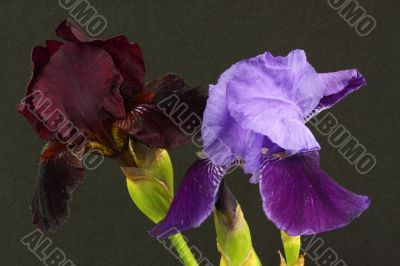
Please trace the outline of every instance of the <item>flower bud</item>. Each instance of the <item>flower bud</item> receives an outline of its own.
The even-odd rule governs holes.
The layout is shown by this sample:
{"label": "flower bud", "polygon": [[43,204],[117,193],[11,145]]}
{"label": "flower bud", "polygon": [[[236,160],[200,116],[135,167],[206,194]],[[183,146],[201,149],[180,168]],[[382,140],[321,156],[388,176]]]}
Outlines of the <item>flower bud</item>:
{"label": "flower bud", "polygon": [[150,148],[143,144],[136,143],[132,140],[129,140],[129,149],[137,167],[128,167],[120,166],[126,177],[128,190],[132,199],[139,209],[155,223],[157,223],[165,217],[171,203],[173,195],[173,171],[171,162],[167,151],[162,149]]}
{"label": "flower bud", "polygon": [[[290,265],[294,266],[304,266],[305,264],[305,260],[303,255],[300,255],[297,261],[293,264]],[[289,266],[289,264],[286,264],[286,262],[284,258],[280,252],[278,252],[280,256],[280,266]]]}
{"label": "flower bud", "polygon": [[299,256],[301,245],[301,243],[300,236],[291,236],[287,234],[283,231],[281,231],[281,237],[284,249],[286,261],[281,254],[282,253],[279,253],[281,260],[281,266],[299,266],[304,265],[304,258],[303,256]]}
{"label": "flower bud", "polygon": [[238,203],[231,192],[223,182],[221,186],[218,200],[215,206],[214,213],[215,225],[217,236],[217,246],[221,256],[220,266],[227,266],[240,265],[247,266],[259,266],[261,263],[252,245],[250,229],[245,219],[242,211]]}

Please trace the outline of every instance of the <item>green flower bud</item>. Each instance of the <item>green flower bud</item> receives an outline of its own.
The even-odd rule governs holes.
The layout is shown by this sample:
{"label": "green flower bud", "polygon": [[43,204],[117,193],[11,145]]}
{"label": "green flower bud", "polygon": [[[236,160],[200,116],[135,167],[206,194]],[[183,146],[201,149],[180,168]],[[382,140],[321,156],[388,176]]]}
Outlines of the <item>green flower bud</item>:
{"label": "green flower bud", "polygon": [[169,155],[167,151],[163,149],[153,148],[141,143],[133,141],[131,138],[129,141],[129,150],[131,155],[138,167],[143,172],[153,176],[162,181],[166,184],[172,196],[173,194],[173,188],[174,178],[172,164]]}
{"label": "green flower bud", "polygon": [[300,236],[291,236],[287,234],[283,231],[281,231],[281,237],[284,249],[286,260],[285,262],[285,260],[281,254],[282,253],[279,253],[281,258],[281,265],[293,266],[297,266],[304,265],[304,257],[302,256],[299,257],[300,250],[301,246],[301,243]]}
{"label": "green flower bud", "polygon": [[245,219],[240,206],[227,186],[223,183],[220,190],[219,197],[214,210],[214,216],[217,239],[217,248],[221,255],[220,266],[255,266],[262,265],[252,245],[250,229]]}
{"label": "green flower bud", "polygon": [[[305,260],[303,255],[300,255],[297,261],[293,264],[291,265],[294,266],[304,266],[305,264]],[[280,256],[280,266],[289,266],[289,264],[286,264],[286,262],[284,258],[280,252],[278,252]]]}
{"label": "green flower bud", "polygon": [[[156,224],[164,218],[171,204],[173,196],[173,171],[171,161],[167,151],[163,149],[152,148],[129,139],[128,145],[132,164],[138,167],[120,165],[126,177],[128,191],[133,201],[142,212]],[[179,233],[168,238],[177,251],[184,265],[189,266],[199,266],[190,249],[182,235]]]}
{"label": "green flower bud", "polygon": [[167,151],[162,149],[150,148],[145,145],[129,140],[129,149],[137,167],[128,167],[120,166],[126,177],[128,191],[132,199],[139,209],[155,223],[157,223],[164,218],[170,206],[173,195],[173,171],[171,161]]}

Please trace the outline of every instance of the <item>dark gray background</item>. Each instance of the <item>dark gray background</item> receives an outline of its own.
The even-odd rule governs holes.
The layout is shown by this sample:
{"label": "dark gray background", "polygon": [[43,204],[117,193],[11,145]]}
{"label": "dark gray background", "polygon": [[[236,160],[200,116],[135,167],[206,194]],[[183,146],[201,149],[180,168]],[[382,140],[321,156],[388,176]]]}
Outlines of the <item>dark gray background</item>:
{"label": "dark gray background", "polygon": [[[399,22],[400,2],[393,0],[358,0],[379,24],[371,35],[362,38],[329,6],[326,0],[291,1],[285,0],[209,1],[180,1],[118,0],[110,1],[90,0],[91,4],[108,20],[108,26],[100,38],[122,34],[139,43],[144,51],[148,80],[170,71],[182,73],[190,83],[205,86],[216,81],[219,74],[236,61],[259,54],[267,50],[277,55],[285,55],[292,49],[301,48],[306,50],[309,61],[321,72],[357,67],[366,77],[369,84],[357,93],[352,95],[331,110],[339,120],[377,159],[377,167],[367,175],[360,175],[337,151],[328,144],[326,138],[313,130],[322,147],[321,158],[323,168],[340,183],[356,192],[372,196],[372,207],[348,227],[321,235],[328,247],[332,247],[348,265],[398,265],[399,221],[399,191],[397,142],[399,105]],[[2,0],[0,6],[1,36],[0,40],[2,56],[0,64],[1,86],[1,174],[0,265],[42,265],[40,261],[20,243],[20,238],[34,229],[28,208],[34,187],[38,157],[43,144],[25,120],[15,112],[14,106],[23,97],[31,72],[30,56],[31,48],[55,37],[54,28],[69,14],[55,1]],[[155,240],[146,233],[153,225],[133,204],[126,190],[124,178],[114,162],[108,160],[95,172],[86,172],[85,184],[74,194],[70,216],[66,225],[50,236],[55,246],[59,246],[76,265],[178,265],[177,261]],[[255,249],[265,265],[278,265],[277,249],[281,249],[279,231],[264,217],[257,186],[248,184],[245,176],[239,170],[226,179],[239,200],[251,227]],[[217,265],[219,256],[216,250],[213,222],[210,218],[200,229],[186,233],[191,242]],[[171,152],[178,184],[184,172],[194,159],[196,149],[189,145]],[[306,265],[315,265],[309,259]]]}

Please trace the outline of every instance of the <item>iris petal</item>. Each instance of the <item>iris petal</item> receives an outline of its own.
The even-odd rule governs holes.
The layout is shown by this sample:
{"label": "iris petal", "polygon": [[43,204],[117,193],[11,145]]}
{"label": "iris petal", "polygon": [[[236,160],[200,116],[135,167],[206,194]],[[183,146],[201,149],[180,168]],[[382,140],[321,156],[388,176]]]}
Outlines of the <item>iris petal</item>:
{"label": "iris petal", "polygon": [[357,90],[362,86],[366,85],[366,80],[359,71],[355,69],[345,70],[336,72],[319,74],[321,79],[325,85],[324,97],[320,100],[320,105],[324,107],[324,108],[328,108],[332,106],[349,94]]}
{"label": "iris petal", "polygon": [[138,44],[130,42],[127,37],[120,35],[104,41],[100,40],[95,40],[89,44],[100,47],[107,51],[111,56],[123,79],[123,82],[120,89],[121,93],[125,100],[129,101],[137,94],[143,91],[144,87],[144,82],[145,68],[143,56],[141,49]]}
{"label": "iris petal", "polygon": [[207,159],[198,159],[190,168],[185,175],[174,198],[171,206],[165,219],[158,224],[151,230],[150,234],[159,238],[164,238],[181,231],[197,227],[210,215],[216,201],[218,189],[222,179],[226,171],[226,168],[215,166]]}
{"label": "iris petal", "polygon": [[[175,74],[168,74],[147,84],[145,88],[145,92],[144,96],[147,102],[146,104],[139,104],[135,103],[135,107],[130,111],[125,119],[114,122],[114,125],[133,135],[136,139],[153,147],[168,149],[176,147],[176,146],[189,143],[191,138],[199,133],[202,115],[206,99],[200,88],[187,85],[184,81],[182,76]],[[176,105],[183,105],[187,108],[181,113],[176,111],[177,114],[162,109],[158,104],[165,99],[173,96],[177,97]]]}
{"label": "iris petal", "polygon": [[266,216],[281,230],[283,230],[290,235],[310,235],[339,228],[347,225],[369,207],[370,201],[368,197],[356,194],[340,186],[324,172],[319,168],[319,157],[317,152],[308,152],[294,155],[283,159],[277,159],[270,157],[263,157],[261,175],[260,190],[263,201],[263,206]]}
{"label": "iris petal", "polygon": [[72,20],[68,19],[66,19],[60,23],[56,30],[56,35],[63,39],[67,41],[74,42],[88,42],[94,39],[87,37],[87,35],[79,29],[79,28]]}
{"label": "iris petal", "polygon": [[[44,67],[31,90],[39,93],[43,97],[31,104],[30,111],[34,113],[36,118],[35,123],[30,122],[37,130],[36,123],[46,124],[46,128],[56,132],[64,121],[71,121],[82,133],[95,132],[97,138],[104,143],[112,143],[108,132],[103,122],[108,119],[120,119],[125,117],[125,109],[123,99],[119,92],[119,89],[122,79],[115,66],[109,54],[101,48],[94,47],[84,43],[69,43],[63,45],[50,59],[47,65]],[[77,131],[69,131],[69,134],[75,134]],[[67,139],[72,136],[63,135]]]}
{"label": "iris petal", "polygon": [[[213,163],[217,165],[226,165],[231,163],[237,158],[245,160],[246,154],[251,157],[260,152],[261,146],[256,145],[257,141],[253,141],[260,139],[260,136],[252,130],[243,128],[230,116],[228,109],[226,95],[226,85],[235,73],[235,69],[231,68],[224,72],[219,79],[217,85],[209,87],[209,96],[203,118],[202,129],[202,138],[204,147],[204,151]],[[252,165],[256,165],[260,162],[256,158],[256,161],[249,160],[247,163],[250,169]]]}
{"label": "iris petal", "polygon": [[110,54],[116,66],[120,72],[124,80],[121,87],[121,93],[127,101],[131,100],[134,95],[141,92],[144,87],[144,78],[145,70],[143,56],[141,49],[138,44],[130,42],[126,36],[121,35],[105,40],[106,41],[92,39],[86,36],[74,22],[68,19],[60,23],[56,30],[56,35],[70,42],[90,42],[90,44],[104,49]]}
{"label": "iris petal", "polygon": [[40,121],[37,118],[30,110],[34,109],[33,105],[33,97],[29,97],[33,94],[33,88],[37,81],[39,76],[44,68],[48,63],[51,56],[64,44],[57,41],[47,41],[47,47],[38,46],[32,49],[32,61],[33,67],[32,76],[30,81],[27,87],[27,96],[22,103],[19,103],[16,108],[18,112],[24,116],[36,131],[42,139],[50,140],[52,134],[50,130],[44,126],[44,124]]}
{"label": "iris petal", "polygon": [[172,95],[176,96],[179,100],[179,103],[187,106],[187,110],[180,117],[181,120],[185,120],[189,115],[193,114],[197,115],[201,120],[205,107],[207,97],[201,87],[196,86],[192,86],[186,83],[182,75],[174,73],[168,73],[146,84],[145,88],[145,92],[154,95],[152,99],[151,103],[157,105],[164,100]]}
{"label": "iris petal", "polygon": [[[238,62],[222,74],[216,85],[210,87],[210,94],[204,116],[202,135],[204,142],[204,148],[205,152],[215,164],[223,165],[232,161],[235,156],[245,160],[246,154],[254,154],[257,147],[253,148],[246,144],[257,134],[266,136],[278,145],[288,150],[298,151],[319,149],[319,145],[310,131],[304,124],[304,119],[317,105],[323,94],[323,84],[315,70],[307,61],[304,51],[300,50],[295,50],[285,57],[275,57],[268,53],[249,59]],[[247,159],[255,161],[247,163],[253,165],[258,164],[258,159],[251,156]]]}
{"label": "iris petal", "polygon": [[246,84],[236,82],[228,85],[228,107],[231,115],[243,128],[252,130],[260,134],[267,136],[270,140],[286,150],[296,151],[320,149],[320,147],[312,133],[304,124],[304,119],[300,111],[297,106],[288,102],[284,99],[273,99],[264,94],[256,93],[249,93],[250,90],[246,90]]}
{"label": "iris petal", "polygon": [[[47,157],[46,160],[42,160],[39,165],[36,188],[32,202],[31,208],[33,217],[33,223],[43,231],[53,230],[55,229],[65,222],[68,215],[68,202],[71,198],[70,195],[74,189],[80,185],[83,181],[83,168],[80,161],[74,156],[66,150],[60,150],[49,155],[43,155],[42,158]],[[60,144],[51,144],[44,148],[48,151]]]}
{"label": "iris petal", "polygon": [[[318,103],[324,92],[324,87],[322,82],[314,68],[308,62],[304,51],[300,50],[294,50],[284,57],[280,56],[274,56],[267,52],[259,56],[241,61],[230,68],[234,73],[227,84],[234,83],[245,93],[248,94],[250,99],[265,99],[274,100],[292,107],[301,117],[306,117],[315,107]],[[251,107],[252,101],[246,101],[247,105]],[[229,111],[235,111],[230,106]],[[229,96],[229,87],[227,95]]]}
{"label": "iris petal", "polygon": [[116,121],[115,120],[114,125],[120,128],[136,138],[138,140],[152,147],[168,149],[175,147],[179,145],[186,144],[190,141],[190,138],[184,134],[180,128],[176,125],[159,109],[156,106],[147,104],[141,104],[131,111],[130,111],[125,119]]}

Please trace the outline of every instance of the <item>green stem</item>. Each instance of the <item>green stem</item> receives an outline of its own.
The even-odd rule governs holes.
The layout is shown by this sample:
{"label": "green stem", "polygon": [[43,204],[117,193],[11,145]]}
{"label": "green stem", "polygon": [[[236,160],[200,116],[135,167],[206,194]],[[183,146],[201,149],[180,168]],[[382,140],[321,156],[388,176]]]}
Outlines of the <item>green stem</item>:
{"label": "green stem", "polygon": [[179,233],[169,237],[170,240],[173,245],[177,251],[180,257],[186,266],[198,266],[198,265],[197,261],[193,255],[182,234]]}

